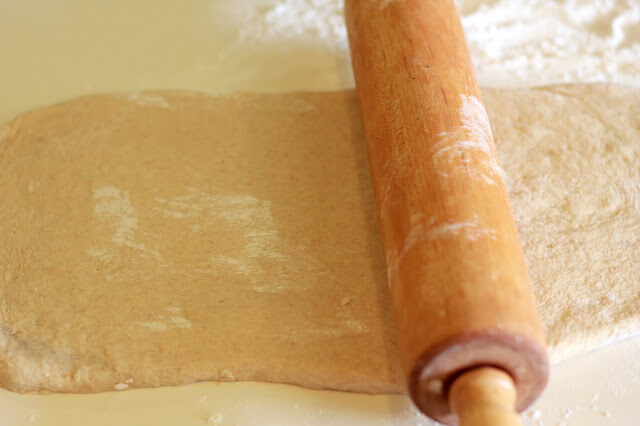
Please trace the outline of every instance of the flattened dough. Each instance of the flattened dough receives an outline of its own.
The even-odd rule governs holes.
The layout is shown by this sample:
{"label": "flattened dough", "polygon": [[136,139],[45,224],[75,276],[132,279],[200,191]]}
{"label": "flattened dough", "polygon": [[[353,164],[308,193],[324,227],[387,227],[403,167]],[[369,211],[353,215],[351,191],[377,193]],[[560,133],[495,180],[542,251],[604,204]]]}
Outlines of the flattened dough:
{"label": "flattened dough", "polygon": [[[17,391],[89,392],[187,383],[199,380],[253,380],[291,383],[309,387],[371,392],[403,392],[367,161],[355,94],[344,92],[219,97],[187,92],[157,92],[88,96],[24,114],[0,128],[0,358],[0,386]],[[523,90],[485,90],[486,101],[554,359],[562,359],[632,333],[640,323],[640,141],[640,90],[606,85],[575,85]]]}

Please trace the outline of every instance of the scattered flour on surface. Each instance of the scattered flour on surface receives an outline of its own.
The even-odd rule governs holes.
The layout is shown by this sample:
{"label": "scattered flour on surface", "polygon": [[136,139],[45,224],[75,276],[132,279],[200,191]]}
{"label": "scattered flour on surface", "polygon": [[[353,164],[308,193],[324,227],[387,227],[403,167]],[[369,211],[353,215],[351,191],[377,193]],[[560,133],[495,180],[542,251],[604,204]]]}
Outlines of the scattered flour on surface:
{"label": "scattered flour on surface", "polygon": [[[106,223],[113,233],[111,239],[112,243],[117,247],[127,247],[136,250],[145,255],[150,255],[156,259],[160,259],[159,253],[149,248],[144,244],[135,241],[135,234],[138,227],[138,220],[135,208],[131,204],[128,191],[121,190],[113,186],[104,186],[93,189],[93,197],[95,201],[94,213],[98,219]],[[104,261],[110,259],[113,254],[111,248],[91,248],[86,252],[91,256],[96,257]]]}
{"label": "scattered flour on surface", "polygon": [[[520,1],[506,0],[458,0],[457,2],[480,82],[484,85],[506,87],[575,82],[613,82],[625,84],[640,85],[640,2],[633,0],[564,1],[552,0]],[[220,2],[213,5],[212,15],[239,23],[222,61],[236,61],[237,53],[244,49],[271,50],[278,52],[284,49],[299,50],[304,57],[296,68],[301,74],[298,79],[291,67],[285,67],[288,78],[274,79],[267,90],[285,90],[307,86],[314,89],[334,89],[353,86],[349,59],[347,34],[344,22],[342,0],[263,0],[241,4]],[[327,57],[323,54],[303,55],[311,51],[328,52],[334,56],[334,70],[327,68]],[[255,75],[244,75],[243,79],[250,85],[259,80],[260,67],[255,67]],[[309,69],[322,69],[322,73],[309,77]],[[246,62],[251,62],[253,57],[248,55]],[[379,1],[383,5],[389,2]]]}
{"label": "scattered flour on surface", "polygon": [[139,105],[152,106],[163,108],[169,108],[170,106],[166,99],[159,95],[149,94],[151,93],[131,92],[127,97],[130,101]]}
{"label": "scattered flour on surface", "polygon": [[[296,257],[305,260],[305,266],[311,268],[319,268],[313,258],[305,254],[301,248],[293,252],[283,245],[272,215],[270,201],[259,199],[249,195],[216,195],[203,192],[193,188],[188,188],[185,194],[171,198],[157,198],[155,210],[166,218],[181,221],[192,221],[191,228],[197,223],[199,230],[206,229],[210,223],[224,222],[229,231],[243,236],[245,243],[230,251],[212,252],[209,263],[195,270],[202,274],[216,274],[220,267],[230,268],[250,279],[253,284],[253,290],[260,293],[279,293],[291,289],[304,290],[313,284],[310,280],[308,286],[292,285],[296,277],[303,272],[291,258]],[[285,265],[276,281],[266,281],[267,272],[263,266],[264,262]],[[177,320],[171,320],[177,325],[188,326],[185,322]]]}
{"label": "scattered flour on surface", "polygon": [[132,206],[129,199],[129,193],[112,186],[105,186],[93,189],[93,196],[96,201],[94,210],[97,217],[111,221],[110,227],[113,229],[112,241],[117,245],[122,245],[137,248],[134,238],[135,231],[138,225],[138,221],[135,210]]}
{"label": "scattered flour on surface", "polygon": [[207,422],[208,420],[208,424],[213,425],[218,425],[222,423],[223,418],[222,414],[218,413],[214,413],[209,416]]}
{"label": "scattered flour on surface", "polygon": [[156,331],[164,331],[168,329],[168,327],[164,322],[160,321],[151,321],[147,322],[138,322],[139,325],[150,329]]}
{"label": "scattered flour on surface", "polygon": [[475,0],[458,1],[473,58],[481,83],[494,86],[519,86],[574,82],[613,82],[636,85],[640,85],[640,3],[635,0],[602,0],[594,1],[572,0],[561,1],[553,0],[522,1],[502,0],[490,2]]}

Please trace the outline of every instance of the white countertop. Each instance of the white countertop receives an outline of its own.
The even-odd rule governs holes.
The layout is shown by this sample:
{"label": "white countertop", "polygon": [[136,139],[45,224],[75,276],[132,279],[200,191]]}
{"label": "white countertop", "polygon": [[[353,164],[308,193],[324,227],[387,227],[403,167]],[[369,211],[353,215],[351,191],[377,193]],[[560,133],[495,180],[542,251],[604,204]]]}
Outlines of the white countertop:
{"label": "white countertop", "polygon": [[[250,0],[230,2],[220,0],[132,2],[122,0],[87,2],[76,0],[0,0],[0,122],[28,109],[87,93],[172,88],[215,92],[269,90],[330,90],[353,86],[339,0]],[[342,424],[393,425],[432,424],[414,412],[405,396],[376,396],[309,390],[284,385],[249,383],[203,383],[188,386],[92,395],[20,395],[0,390],[1,425],[161,425]],[[640,85],[640,5],[633,0],[589,1],[470,1],[458,1],[482,84],[510,86],[561,82],[604,81]],[[633,338],[553,367],[551,383],[541,400],[523,416],[527,425],[635,425],[640,397],[640,338]]]}

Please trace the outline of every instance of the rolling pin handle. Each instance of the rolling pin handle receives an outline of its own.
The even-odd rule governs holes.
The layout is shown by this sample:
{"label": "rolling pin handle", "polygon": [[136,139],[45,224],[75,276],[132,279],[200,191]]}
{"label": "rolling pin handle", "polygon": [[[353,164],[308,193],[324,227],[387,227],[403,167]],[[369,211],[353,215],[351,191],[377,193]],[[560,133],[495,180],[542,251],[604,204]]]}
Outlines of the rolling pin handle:
{"label": "rolling pin handle", "polygon": [[465,372],[455,379],[450,387],[448,398],[451,410],[457,417],[459,426],[522,426],[520,418],[515,408],[516,396],[516,391],[514,383],[510,375],[498,368],[490,367],[479,367]]}

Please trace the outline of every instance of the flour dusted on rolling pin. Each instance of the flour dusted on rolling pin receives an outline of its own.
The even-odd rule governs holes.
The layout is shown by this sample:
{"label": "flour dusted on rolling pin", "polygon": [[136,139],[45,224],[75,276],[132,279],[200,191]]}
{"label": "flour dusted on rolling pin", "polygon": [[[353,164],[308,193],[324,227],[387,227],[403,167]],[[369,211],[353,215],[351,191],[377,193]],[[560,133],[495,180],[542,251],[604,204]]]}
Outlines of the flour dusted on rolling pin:
{"label": "flour dusted on rolling pin", "polygon": [[[480,180],[493,186],[504,174],[496,159],[496,154],[491,145],[492,136],[488,116],[482,103],[476,96],[461,94],[461,106],[459,111],[461,123],[459,127],[449,131],[445,131],[438,134],[439,140],[431,149],[432,155],[431,160],[434,167],[442,176],[446,176],[450,173],[467,173],[470,178]],[[476,164],[470,164],[471,157],[476,160]],[[455,165],[452,169],[451,165],[462,162],[464,166]]]}
{"label": "flour dusted on rolling pin", "polygon": [[425,221],[423,213],[418,213],[411,216],[411,228],[404,240],[404,244],[402,248],[399,252],[392,250],[387,254],[386,260],[388,267],[388,285],[391,286],[393,273],[397,270],[402,261],[410,250],[414,248],[419,243],[429,240],[433,240],[441,238],[456,238],[461,237],[473,242],[483,238],[487,238],[496,239],[496,234],[495,230],[487,227],[480,223],[478,216],[474,215],[470,220],[460,222],[454,222],[448,221],[437,223],[433,217]]}
{"label": "flour dusted on rolling pin", "polygon": [[[495,185],[500,182],[504,175],[491,144],[492,136],[488,115],[482,103],[476,96],[460,94],[461,105],[459,109],[460,125],[450,130],[438,133],[439,140],[430,149],[432,167],[443,177],[448,178],[455,174],[466,174],[468,178],[490,185]],[[410,217],[411,227],[406,236],[401,250],[390,250],[387,257],[389,284],[391,286],[391,278],[408,252],[421,242],[442,238],[463,238],[473,242],[481,238],[496,239],[496,232],[482,223],[477,214],[463,221],[444,220],[432,216],[426,219],[423,213],[415,213]]]}

